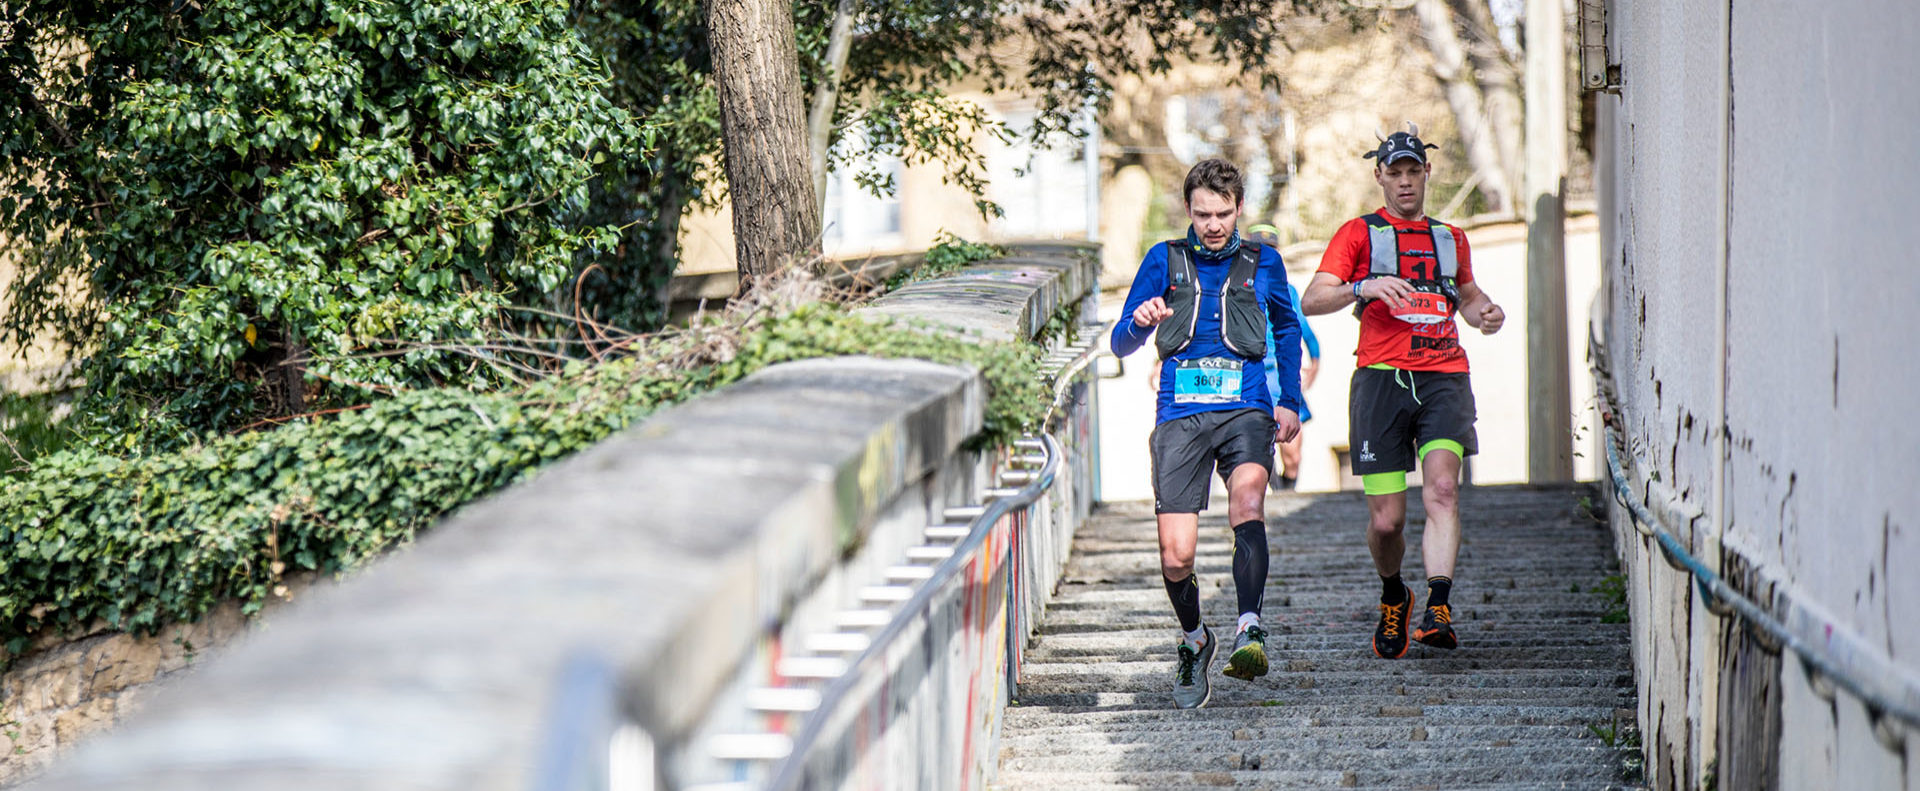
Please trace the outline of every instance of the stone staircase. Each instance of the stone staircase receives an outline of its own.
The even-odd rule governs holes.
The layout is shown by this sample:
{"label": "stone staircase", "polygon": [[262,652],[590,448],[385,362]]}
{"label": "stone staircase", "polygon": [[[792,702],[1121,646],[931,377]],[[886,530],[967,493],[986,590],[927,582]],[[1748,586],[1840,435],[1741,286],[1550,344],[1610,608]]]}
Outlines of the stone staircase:
{"label": "stone staircase", "polygon": [[[1352,788],[1407,789],[1627,789],[1634,690],[1627,624],[1601,622],[1614,603],[1596,589],[1614,568],[1609,532],[1576,506],[1586,487],[1562,487],[1470,487],[1461,494],[1465,533],[1452,600],[1462,647],[1450,652],[1419,645],[1396,662],[1375,658],[1369,647],[1379,587],[1363,542],[1365,505],[1358,493],[1269,496],[1268,520],[1273,557],[1264,618],[1269,634],[1270,674],[1250,684],[1223,676],[1224,650],[1211,667],[1212,699],[1204,710],[1173,709],[1170,685],[1177,626],[1159,580],[1154,521],[1149,502],[1108,505],[1078,534],[1065,580],[1047,613],[1004,727],[997,789]],[[1202,515],[1198,563],[1206,620],[1226,646],[1235,616],[1230,572],[1231,533],[1221,512]],[[1425,594],[1419,557],[1421,514],[1417,490],[1410,492],[1406,577],[1421,604]]]}

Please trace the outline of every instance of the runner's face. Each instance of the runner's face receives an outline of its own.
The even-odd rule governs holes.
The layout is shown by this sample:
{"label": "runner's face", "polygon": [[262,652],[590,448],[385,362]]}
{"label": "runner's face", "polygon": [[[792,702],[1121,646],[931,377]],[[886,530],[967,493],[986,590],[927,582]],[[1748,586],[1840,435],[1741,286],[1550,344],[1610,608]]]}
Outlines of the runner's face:
{"label": "runner's face", "polygon": [[1230,239],[1236,225],[1241,209],[1241,205],[1228,197],[1204,188],[1196,188],[1190,193],[1187,205],[1187,211],[1196,233],[1205,249],[1217,251],[1224,248]]}
{"label": "runner's face", "polygon": [[1376,180],[1382,186],[1385,205],[1391,213],[1400,218],[1409,220],[1418,219],[1423,213],[1425,190],[1430,172],[1430,166],[1411,159],[1403,159],[1390,165],[1376,168]]}

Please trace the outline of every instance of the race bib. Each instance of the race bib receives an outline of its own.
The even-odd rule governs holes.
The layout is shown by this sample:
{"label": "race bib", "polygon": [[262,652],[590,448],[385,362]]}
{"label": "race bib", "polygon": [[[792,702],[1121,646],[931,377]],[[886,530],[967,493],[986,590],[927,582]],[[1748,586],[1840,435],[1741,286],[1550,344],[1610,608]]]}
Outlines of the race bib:
{"label": "race bib", "polygon": [[1414,324],[1435,324],[1452,319],[1452,307],[1447,297],[1443,294],[1417,290],[1409,296],[1406,305],[1389,308],[1389,313],[1399,320]]}
{"label": "race bib", "polygon": [[1241,400],[1242,361],[1217,357],[1177,361],[1174,382],[1174,403],[1233,403]]}

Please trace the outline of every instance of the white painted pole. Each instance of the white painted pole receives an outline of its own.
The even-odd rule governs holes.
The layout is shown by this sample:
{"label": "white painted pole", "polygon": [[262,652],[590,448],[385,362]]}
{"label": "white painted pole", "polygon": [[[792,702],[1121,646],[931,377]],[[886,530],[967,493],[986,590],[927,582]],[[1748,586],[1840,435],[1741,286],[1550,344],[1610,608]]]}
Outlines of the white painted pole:
{"label": "white painted pole", "polygon": [[1528,227],[1527,306],[1529,480],[1535,482],[1572,480],[1571,407],[1564,254],[1564,190],[1567,136],[1565,31],[1562,0],[1526,0],[1525,102],[1526,164],[1524,191]]}
{"label": "white painted pole", "polygon": [[1100,228],[1101,128],[1093,106],[1089,103],[1082,118],[1088,130],[1083,149],[1085,188],[1085,210],[1086,240],[1097,243],[1100,239]]}

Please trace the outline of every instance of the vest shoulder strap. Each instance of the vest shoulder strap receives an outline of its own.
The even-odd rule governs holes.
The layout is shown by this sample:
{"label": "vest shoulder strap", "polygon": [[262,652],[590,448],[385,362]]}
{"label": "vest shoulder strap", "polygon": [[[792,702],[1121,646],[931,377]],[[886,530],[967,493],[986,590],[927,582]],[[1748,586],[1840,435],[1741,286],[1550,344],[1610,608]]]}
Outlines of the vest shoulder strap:
{"label": "vest shoulder strap", "polygon": [[1396,230],[1386,219],[1376,212],[1366,215],[1362,218],[1368,226],[1370,256],[1369,275],[1374,277],[1385,276],[1399,276],[1399,253],[1398,236]]}
{"label": "vest shoulder strap", "polygon": [[1454,233],[1457,231],[1445,223],[1433,220],[1429,220],[1438,266],[1439,277],[1450,279],[1457,278],[1458,269],[1457,250]]}
{"label": "vest shoulder strap", "polygon": [[1189,278],[1193,278],[1191,251],[1184,240],[1169,240],[1167,246],[1168,284],[1174,283],[1173,275],[1178,271],[1187,269]]}
{"label": "vest shoulder strap", "polygon": [[1262,256],[1263,244],[1256,242],[1243,240],[1240,248],[1237,253],[1234,265],[1230,272],[1230,277],[1233,282],[1241,282],[1245,287],[1250,287],[1257,274],[1258,268]]}
{"label": "vest shoulder strap", "polygon": [[1169,240],[1167,244],[1166,283],[1168,290],[1182,283],[1191,283],[1197,294],[1198,275],[1193,262],[1190,249],[1184,240]]}

